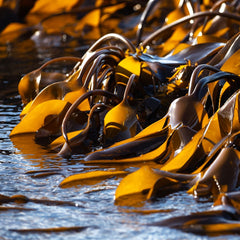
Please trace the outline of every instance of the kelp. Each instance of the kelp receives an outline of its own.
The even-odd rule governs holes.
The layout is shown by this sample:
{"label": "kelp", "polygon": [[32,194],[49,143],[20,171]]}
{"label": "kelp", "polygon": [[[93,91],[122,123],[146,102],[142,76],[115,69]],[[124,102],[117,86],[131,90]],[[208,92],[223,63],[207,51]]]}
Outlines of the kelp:
{"label": "kelp", "polygon": [[[235,191],[239,186],[239,125],[239,59],[239,1],[217,1],[214,5],[207,1],[202,3],[194,1],[151,1],[139,3],[126,1],[104,4],[102,0],[94,6],[79,8],[80,2],[72,1],[65,11],[47,16],[37,25],[31,26],[31,31],[35,32],[34,41],[39,43],[41,34],[48,36],[60,33],[56,23],[66,16],[66,22],[62,21],[60,25],[63,33],[76,39],[80,38],[88,40],[89,48],[82,57],[63,57],[50,60],[37,69],[25,75],[19,83],[19,92],[24,107],[19,124],[13,129],[10,135],[13,141],[32,133],[36,142],[41,142],[47,148],[62,157],[69,159],[74,154],[82,164],[98,166],[97,170],[81,172],[65,177],[58,187],[69,187],[95,183],[113,177],[122,178],[115,192],[115,204],[122,206],[143,206],[146,201],[152,201],[179,191],[185,191],[198,200],[205,198],[215,203],[212,210],[164,220],[150,225],[159,226],[166,226],[188,232],[207,235],[239,233],[239,193]],[[72,63],[69,71],[45,71],[46,66],[51,68],[52,64]],[[36,6],[25,19],[31,19],[40,8]],[[130,5],[129,16],[121,20],[121,16]],[[108,171],[102,169],[109,164],[117,167]],[[128,26],[124,25],[130,18],[135,20]],[[16,40],[22,34],[18,33],[10,38]],[[128,165],[136,168],[126,169]],[[8,33],[1,36],[12,36]],[[38,4],[46,4],[41,0]]]}
{"label": "kelp", "polygon": [[63,188],[75,186],[84,184],[88,184],[90,185],[105,179],[107,178],[120,176],[125,175],[128,173],[124,171],[92,171],[94,172],[81,173],[75,174],[70,176],[66,178],[61,182],[59,186]]}

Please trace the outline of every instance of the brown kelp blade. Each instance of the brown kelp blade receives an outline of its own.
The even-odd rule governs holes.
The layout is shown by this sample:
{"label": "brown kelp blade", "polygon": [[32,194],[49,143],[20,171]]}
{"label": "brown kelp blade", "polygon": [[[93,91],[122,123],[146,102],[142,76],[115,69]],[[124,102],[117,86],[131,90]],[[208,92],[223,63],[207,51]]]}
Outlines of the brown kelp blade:
{"label": "brown kelp blade", "polygon": [[233,148],[229,147],[224,147],[220,152],[210,166],[205,170],[203,174],[197,182],[191,189],[195,197],[208,196],[212,196],[215,198],[221,193],[225,192],[229,192],[235,190],[238,185],[239,171],[239,159],[240,155],[239,151]]}
{"label": "brown kelp blade", "polygon": [[[59,151],[58,154],[59,155],[67,158],[71,156],[72,152],[78,152],[78,153],[82,152],[89,151],[90,148],[85,145],[88,145],[84,142],[87,142],[88,134],[90,130],[92,123],[92,118],[96,110],[100,110],[101,108],[105,108],[109,107],[104,104],[100,103],[98,103],[93,106],[88,116],[87,124],[86,124],[85,128],[84,128],[80,130],[67,133],[64,133],[63,135],[56,139],[51,144],[51,146],[54,150]],[[66,140],[66,137],[63,136],[68,136]]]}
{"label": "brown kelp blade", "polygon": [[20,229],[10,229],[10,231],[11,231],[23,234],[45,234],[58,233],[81,232],[88,228],[89,227],[83,226],[74,226],[72,227],[61,227],[43,228],[38,228]]}
{"label": "brown kelp blade", "polygon": [[238,234],[240,233],[239,228],[240,227],[238,219],[236,219],[236,212],[232,209],[226,208],[223,206],[221,210],[216,209],[218,208],[203,212],[198,212],[190,214],[191,215],[173,217],[162,221],[150,224],[152,226],[167,227],[177,229],[182,231],[196,234],[201,235],[219,235],[235,233]]}
{"label": "brown kelp blade", "polygon": [[[101,150],[96,151],[88,155],[85,159],[87,162],[97,160],[95,161],[107,160],[105,161],[122,160],[126,160],[132,161],[131,157],[136,158],[135,155],[140,156],[145,153],[147,154],[162,144],[166,140],[168,129],[164,128],[160,133],[154,134],[147,136],[141,137],[137,139],[134,139],[134,141],[124,141],[124,139],[122,144],[114,145],[111,147]],[[142,160],[138,159],[137,161],[143,161],[143,158]]]}
{"label": "brown kelp blade", "polygon": [[169,171],[176,171],[180,172],[184,171],[194,171],[200,167],[204,162],[206,157],[211,151],[218,142],[225,136],[229,134],[239,132],[239,119],[238,115],[239,95],[239,91],[237,91],[215,114],[211,117],[208,124],[194,135],[192,139],[182,150],[182,151],[173,158],[167,161],[161,168],[162,170]]}

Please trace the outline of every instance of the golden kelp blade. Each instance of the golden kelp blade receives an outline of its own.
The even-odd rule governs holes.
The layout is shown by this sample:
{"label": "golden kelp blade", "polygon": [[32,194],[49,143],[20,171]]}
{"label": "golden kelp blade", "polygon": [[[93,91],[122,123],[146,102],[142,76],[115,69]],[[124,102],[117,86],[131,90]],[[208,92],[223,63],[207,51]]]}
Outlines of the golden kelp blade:
{"label": "golden kelp blade", "polygon": [[156,173],[148,166],[143,166],[138,170],[132,173],[131,173],[121,180],[121,181],[115,193],[115,201],[116,203],[121,205],[121,199],[124,199],[124,203],[125,201],[127,202],[129,197],[129,203],[133,200],[130,198],[134,197],[134,198],[139,194],[141,197],[141,201],[146,200],[147,196],[147,194],[151,188],[152,188],[155,183],[155,182],[162,176],[157,173]]}
{"label": "golden kelp blade", "polygon": [[[50,144],[51,149],[52,148],[54,148],[60,145],[63,145],[65,142],[65,140],[63,136],[61,136],[57,138]],[[82,128],[81,130],[79,130],[67,133],[68,137],[68,139],[74,138],[76,136],[80,134],[83,130]]]}
{"label": "golden kelp blade", "polygon": [[228,59],[223,65],[221,68],[222,71],[225,71],[233,73],[237,75],[240,75],[240,69],[239,65],[240,57],[240,49],[238,50],[230,57]]}
{"label": "golden kelp blade", "polygon": [[[53,83],[47,86],[39,92],[39,93],[34,99],[34,100],[27,104],[28,108],[23,111],[21,115],[25,114],[31,111],[37,106],[42,103],[46,101],[57,99],[68,101],[71,104],[75,102],[75,100],[85,93],[86,93],[86,89],[80,86],[74,86],[77,84],[73,84],[70,82],[60,81],[62,82]],[[88,100],[84,100],[78,107],[80,110],[84,111],[88,111],[90,108]]]}
{"label": "golden kelp blade", "polygon": [[[240,223],[237,221],[232,221],[228,223],[223,223],[205,224],[201,225],[200,227],[203,231],[206,234],[212,236],[217,236],[225,234],[235,234],[240,233]],[[197,225],[196,227],[198,227]]]}
{"label": "golden kelp blade", "polygon": [[[37,106],[42,103],[51,100],[58,99],[62,99],[62,97],[64,94],[64,85],[68,84],[65,82],[58,82],[49,85],[46,87],[41,91],[38,94],[34,99],[34,100],[30,102],[31,104],[28,108],[27,107],[28,111],[24,110],[25,114],[26,114],[31,111]],[[23,113],[22,114],[23,116]]]}
{"label": "golden kelp blade", "polygon": [[[48,61],[38,68],[28,73],[22,77],[18,85],[18,91],[21,97],[22,103],[25,105],[31,101],[35,99],[35,98],[39,93],[41,91],[49,85],[54,84],[52,83],[62,82],[66,80],[70,81],[71,80],[75,78],[73,77],[77,74],[76,73],[71,75],[69,79],[68,78],[66,73],[56,72],[49,72],[44,69],[54,64],[59,63],[65,64],[65,62],[81,63],[83,59],[76,57],[60,57]],[[57,86],[56,88],[52,93],[60,91],[64,87],[60,85],[57,90]]]}
{"label": "golden kelp blade", "polygon": [[11,137],[18,134],[35,133],[40,129],[45,127],[46,126],[49,132],[54,135],[55,134],[59,134],[61,123],[64,116],[71,104],[67,102],[62,100],[49,100],[51,101],[42,102],[44,103],[40,104],[36,107],[20,121],[20,122],[12,131],[10,135],[10,137]]}
{"label": "golden kelp blade", "polygon": [[116,81],[117,83],[124,84],[126,85],[128,80],[131,75],[131,74],[135,74],[136,77],[139,78],[141,73],[141,71],[142,63],[133,56],[126,56],[124,59],[119,62],[116,68],[116,74],[115,72]]}
{"label": "golden kelp blade", "polygon": [[155,122],[143,129],[143,130],[133,137],[119,142],[113,144],[111,147],[120,146],[118,145],[124,144],[128,142],[132,142],[136,140],[138,140],[142,138],[145,138],[149,136],[154,135],[161,134],[161,133],[168,121],[168,117],[166,116]]}
{"label": "golden kelp blade", "polygon": [[[80,90],[75,90],[67,93],[63,99],[64,100],[70,102],[72,104],[81,96],[87,92],[87,90],[82,87],[82,88],[78,89]],[[80,105],[79,103],[78,109],[81,111],[89,111],[90,109],[90,105],[88,99],[84,100]]]}
{"label": "golden kelp blade", "polygon": [[42,72],[37,70],[32,72],[31,72],[22,77],[18,85],[18,91],[21,97],[23,103],[26,104],[30,101],[32,101],[39,92],[40,90],[41,92],[41,87],[46,84],[46,85],[65,80],[66,79],[66,75],[65,74],[57,73],[51,73]]}
{"label": "golden kelp blade", "polygon": [[130,130],[137,121],[136,113],[135,109],[130,106],[125,102],[122,102],[116,106],[109,111],[106,115],[104,119],[104,136],[108,139],[114,139],[118,135],[127,131],[127,138],[132,137],[136,134],[132,135]]}
{"label": "golden kelp blade", "polygon": [[31,10],[30,14],[43,13],[47,13],[48,15],[52,13],[56,13],[66,10],[64,11],[68,11],[71,10],[74,6],[75,5],[79,2],[79,0],[61,1],[59,1],[55,2],[55,3],[44,0],[38,0],[40,1],[36,1],[36,3],[32,9]]}
{"label": "golden kelp blade", "polygon": [[104,118],[104,135],[106,139],[113,139],[117,137],[119,136],[117,135],[122,135],[126,132],[127,136],[123,138],[128,138],[133,136],[136,135],[136,132],[132,130],[137,122],[136,109],[129,104],[128,97],[130,89],[136,76],[135,74],[132,74],[129,79],[125,89],[123,99],[118,105],[114,107],[109,111],[108,112]]}
{"label": "golden kelp blade", "polygon": [[162,177],[159,178],[150,190],[148,194],[147,199],[155,199],[159,197],[163,197],[173,192],[175,192],[186,189],[186,187],[195,183],[199,178],[199,174],[185,174],[168,172],[160,170],[155,169]]}
{"label": "golden kelp blade", "polygon": [[127,174],[129,172],[123,171],[90,171],[92,172],[88,172],[76,174],[66,177],[60,184],[59,186],[63,188],[77,186],[77,185],[86,184],[93,184],[93,182],[98,182],[108,178],[119,176],[123,176]]}
{"label": "golden kelp blade", "polygon": [[[200,139],[202,139],[203,135],[205,129],[203,128],[194,135],[189,143],[184,146],[180,153],[177,154],[174,158],[170,159],[165,163],[164,164],[159,166],[160,169],[164,171],[177,172],[186,172],[185,169],[189,167],[192,170],[196,170],[193,168],[197,166],[191,166],[190,162],[194,161],[194,165],[198,163],[196,162],[195,158],[196,158],[200,161],[202,161],[202,158],[205,157],[205,152],[204,152],[199,144]],[[211,147],[213,147],[213,143],[208,143],[212,145]]]}

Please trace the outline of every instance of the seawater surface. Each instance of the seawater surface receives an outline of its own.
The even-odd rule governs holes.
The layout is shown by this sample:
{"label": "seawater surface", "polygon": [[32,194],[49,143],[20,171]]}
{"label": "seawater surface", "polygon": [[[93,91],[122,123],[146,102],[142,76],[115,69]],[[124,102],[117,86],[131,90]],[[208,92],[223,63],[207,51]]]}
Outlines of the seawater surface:
{"label": "seawater surface", "polygon": [[[69,188],[60,188],[59,184],[65,177],[75,173],[87,171],[93,169],[97,170],[98,166],[89,166],[80,162],[81,156],[74,157],[70,160],[62,159],[54,153],[50,153],[38,145],[32,143],[31,136],[22,138],[17,142],[11,141],[9,135],[12,129],[20,120],[19,115],[21,111],[21,99],[17,92],[17,84],[22,75],[41,65],[45,61],[58,56],[73,54],[72,52],[67,52],[44,49],[37,53],[30,45],[28,52],[20,52],[17,45],[7,53],[5,48],[1,54],[0,81],[1,85],[0,94],[0,194],[5,196],[24,195],[29,201],[5,203],[0,206],[0,239],[16,239],[21,240],[32,239],[134,239],[157,239],[161,240],[174,239],[206,240],[211,239],[239,239],[238,236],[230,235],[214,237],[200,236],[171,229],[167,227],[151,226],[151,224],[170,217],[186,215],[194,212],[207,210],[212,207],[210,202],[198,202],[184,191],[171,194],[153,202],[146,202],[144,206],[132,207],[118,206],[114,204],[114,193],[121,179],[109,179],[90,185],[85,185]],[[34,229],[47,229],[65,227],[66,231],[50,232],[34,231]],[[152,213],[146,214],[141,210],[160,210]],[[74,51],[74,54],[78,56],[82,53]],[[31,228],[33,231],[24,231]],[[106,169],[112,168],[109,165]]]}

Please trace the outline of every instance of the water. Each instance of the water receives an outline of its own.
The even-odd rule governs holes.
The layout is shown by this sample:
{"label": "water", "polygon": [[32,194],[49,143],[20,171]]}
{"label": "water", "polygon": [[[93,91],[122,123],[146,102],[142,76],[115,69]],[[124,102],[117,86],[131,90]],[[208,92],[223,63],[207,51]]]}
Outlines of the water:
{"label": "water", "polygon": [[[109,179],[90,185],[86,185],[70,188],[60,188],[59,184],[65,177],[75,173],[100,168],[96,166],[88,166],[79,161],[81,156],[75,157],[70,161],[58,157],[53,153],[49,153],[38,145],[32,143],[31,137],[25,137],[19,142],[9,140],[11,130],[19,121],[19,114],[21,110],[20,98],[17,92],[17,83],[21,76],[37,67],[45,60],[64,55],[74,54],[79,56],[81,52],[58,49],[58,51],[46,49],[36,52],[35,48],[30,44],[27,52],[18,50],[18,45],[12,47],[10,52],[6,53],[6,48],[1,51],[0,79],[1,83],[0,102],[0,194],[10,196],[21,194],[32,200],[22,203],[13,202],[0,205],[5,208],[0,209],[0,239],[76,239],[163,239],[189,239],[193,240],[216,239],[238,239],[238,236],[231,235],[215,237],[200,236],[175,230],[165,227],[151,226],[151,224],[172,216],[182,216],[193,212],[207,210],[212,207],[210,202],[202,203],[196,202],[193,197],[184,192],[175,193],[153,202],[146,202],[144,206],[138,207],[126,207],[114,205],[114,194],[120,179]],[[35,231],[29,232],[20,231],[25,229],[54,228],[57,227],[76,227],[62,232],[49,233]],[[161,211],[145,215],[141,210],[169,210],[169,212]]]}

